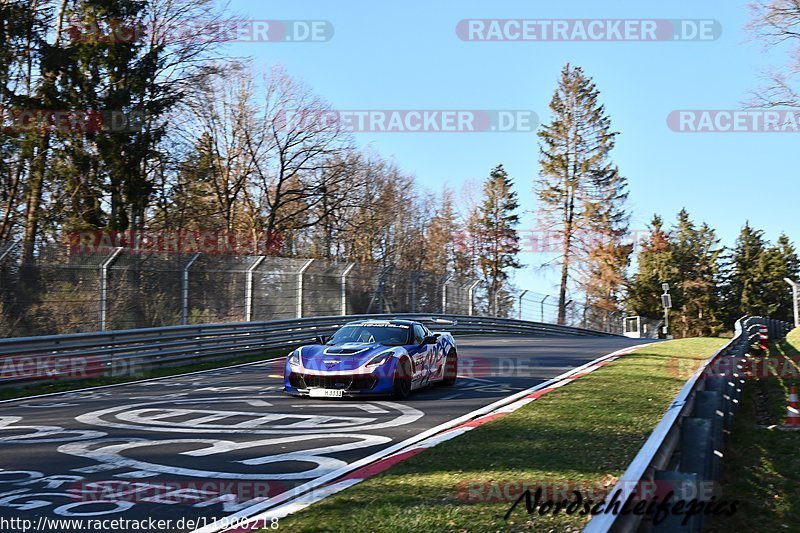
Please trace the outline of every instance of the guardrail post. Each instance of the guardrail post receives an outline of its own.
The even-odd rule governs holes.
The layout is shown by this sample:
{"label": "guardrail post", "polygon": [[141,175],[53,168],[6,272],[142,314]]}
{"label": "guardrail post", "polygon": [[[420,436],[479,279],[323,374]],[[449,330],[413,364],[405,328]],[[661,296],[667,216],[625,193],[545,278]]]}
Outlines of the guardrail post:
{"label": "guardrail post", "polygon": [[189,278],[189,270],[196,260],[200,257],[201,253],[195,253],[187,262],[182,269],[181,288],[181,325],[187,325],[188,320]]}
{"label": "guardrail post", "polygon": [[347,277],[351,271],[355,267],[355,263],[349,264],[341,275],[341,315],[346,317],[347,313],[347,284],[346,286]]}
{"label": "guardrail post", "polygon": [[100,274],[99,317],[99,331],[106,331],[107,317],[107,302],[108,268],[116,259],[123,249],[122,247],[118,247],[100,264]]}
{"label": "guardrail post", "polygon": [[245,300],[245,321],[248,322],[252,321],[253,307],[253,288],[254,272],[261,264],[265,260],[266,256],[258,256],[256,260],[251,267],[248,268],[246,275]]}
{"label": "guardrail post", "polygon": [[468,290],[468,315],[473,317],[474,313],[474,291],[480,283],[480,281],[475,281]]}
{"label": "guardrail post", "polygon": [[297,311],[297,318],[303,318],[303,276],[305,272],[310,266],[314,261],[314,259],[309,259],[298,272],[297,297],[296,309]]}
{"label": "guardrail post", "polygon": [[[665,496],[670,490],[674,491],[673,501],[678,500],[690,501],[695,498],[699,500],[703,499],[700,490],[702,481],[697,474],[671,471],[655,471],[654,479],[659,493]],[[657,525],[653,525],[651,531],[655,533],[690,532],[700,532],[702,528],[702,515],[693,515],[684,526],[682,522],[686,515],[668,513],[664,521]],[[670,486],[668,490],[666,484]]]}
{"label": "guardrail post", "polygon": [[729,378],[721,377],[710,377],[706,379],[706,390],[719,392],[721,396],[721,408],[724,418],[724,428],[730,428],[733,414],[731,405],[733,397],[730,394]]}
{"label": "guardrail post", "polygon": [[713,477],[713,464],[712,460],[713,452],[711,444],[713,440],[713,423],[711,419],[699,418],[684,418],[681,430],[680,472],[695,473],[699,475],[702,481],[711,481]]}
{"label": "guardrail post", "polygon": [[712,426],[712,479],[720,479],[722,468],[722,455],[724,444],[724,434],[723,430],[724,420],[724,414],[722,410],[722,397],[720,391],[700,391],[696,393],[695,404],[695,416],[698,418],[711,420]]}

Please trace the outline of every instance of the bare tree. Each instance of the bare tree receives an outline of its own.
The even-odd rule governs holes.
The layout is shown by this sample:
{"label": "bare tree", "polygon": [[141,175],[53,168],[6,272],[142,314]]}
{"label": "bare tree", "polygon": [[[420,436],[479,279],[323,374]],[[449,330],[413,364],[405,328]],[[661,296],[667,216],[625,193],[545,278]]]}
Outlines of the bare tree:
{"label": "bare tree", "polygon": [[750,5],[751,19],[747,27],[757,39],[763,41],[766,47],[788,46],[789,62],[783,69],[770,69],[765,72],[766,84],[761,90],[754,92],[750,104],[757,107],[800,107],[800,94],[797,87],[797,76],[800,72],[800,0],[755,0]]}
{"label": "bare tree", "polygon": [[348,191],[342,186],[348,181],[346,159],[347,153],[351,150],[350,137],[336,117],[328,103],[313,94],[306,86],[290,77],[283,68],[275,67],[265,78],[265,94],[262,106],[250,129],[245,130],[247,153],[254,163],[253,170],[259,209],[264,217],[264,232],[268,235],[290,232],[316,226],[348,200]]}

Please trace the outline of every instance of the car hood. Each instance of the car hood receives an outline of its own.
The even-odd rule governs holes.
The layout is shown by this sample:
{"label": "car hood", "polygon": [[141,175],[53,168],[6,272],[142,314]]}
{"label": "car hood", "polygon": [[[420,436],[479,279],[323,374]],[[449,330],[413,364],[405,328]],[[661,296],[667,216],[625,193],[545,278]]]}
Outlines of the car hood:
{"label": "car hood", "polygon": [[359,367],[376,355],[392,348],[376,343],[346,343],[341,345],[331,346],[313,345],[303,347],[301,351],[302,364],[307,370],[342,371],[353,370]]}

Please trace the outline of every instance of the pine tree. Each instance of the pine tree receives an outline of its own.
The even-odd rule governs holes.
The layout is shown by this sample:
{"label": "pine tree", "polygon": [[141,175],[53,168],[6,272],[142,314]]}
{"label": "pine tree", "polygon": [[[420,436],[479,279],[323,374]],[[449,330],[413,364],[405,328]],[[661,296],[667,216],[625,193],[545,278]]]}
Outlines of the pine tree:
{"label": "pine tree", "polygon": [[513,305],[513,298],[508,281],[511,269],[522,268],[517,258],[519,251],[519,237],[515,229],[519,222],[519,218],[515,211],[519,208],[517,194],[513,189],[513,182],[501,164],[491,171],[489,178],[484,183],[483,200],[479,208],[478,228],[481,238],[478,251],[478,267],[487,292],[487,302],[488,312],[494,316],[508,316]]}
{"label": "pine tree", "polygon": [[776,284],[779,280],[783,285],[779,285],[776,289],[776,293],[778,301],[778,309],[774,318],[783,320],[793,323],[794,318],[793,309],[793,297],[791,289],[787,283],[782,279],[778,280],[781,274],[786,274],[782,277],[791,279],[800,283],[800,259],[795,247],[786,234],[781,233],[777,241],[776,247],[780,262],[786,269],[775,276]]}
{"label": "pine tree", "polygon": [[760,307],[759,296],[761,281],[759,271],[759,266],[766,248],[762,230],[753,229],[747,221],[740,233],[733,250],[726,261],[727,276],[727,283],[725,289],[726,308],[728,321],[731,323],[754,308]]}
{"label": "pine tree", "polygon": [[[604,106],[598,102],[599,92],[594,83],[581,69],[568,64],[564,67],[550,105],[553,116],[552,121],[540,129],[540,175],[535,188],[540,203],[539,210],[540,220],[561,240],[558,322],[563,324],[566,319],[566,302],[570,279],[580,267],[585,265],[598,231],[602,236],[610,231],[614,240],[618,237],[615,233],[621,230],[627,231],[627,221],[621,205],[626,200],[625,182],[609,159],[617,133],[613,132]],[[617,249],[613,255],[623,260]]]}
{"label": "pine tree", "polygon": [[673,328],[679,337],[708,336],[717,333],[722,327],[720,297],[718,288],[719,278],[719,258],[722,252],[715,231],[704,223],[698,228],[691,219],[687,211],[683,209],[679,212],[677,223],[673,230],[673,262],[679,278],[673,291],[673,304],[676,317]]}
{"label": "pine tree", "polygon": [[663,311],[661,301],[662,283],[675,283],[678,278],[678,271],[674,264],[670,235],[664,230],[662,217],[655,214],[649,226],[650,232],[648,240],[642,244],[642,248],[638,255],[638,269],[629,288],[626,303],[627,309],[634,314],[651,318],[659,318]]}
{"label": "pine tree", "polygon": [[798,259],[794,247],[786,235],[782,234],[774,246],[763,238],[763,231],[752,228],[748,222],[742,229],[734,248],[726,259],[726,275],[725,294],[727,317],[729,324],[744,315],[757,315],[786,320],[791,320],[793,314],[790,287],[785,283],[784,278],[796,278],[798,271]]}

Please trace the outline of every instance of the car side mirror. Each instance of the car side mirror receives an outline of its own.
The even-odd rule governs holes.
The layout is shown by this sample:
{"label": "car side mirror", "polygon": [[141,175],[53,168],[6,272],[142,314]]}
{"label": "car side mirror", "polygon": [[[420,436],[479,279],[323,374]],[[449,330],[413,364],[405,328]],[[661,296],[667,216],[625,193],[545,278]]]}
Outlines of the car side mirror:
{"label": "car side mirror", "polygon": [[329,339],[328,336],[322,335],[317,335],[315,338],[315,342],[318,344],[322,345],[326,344]]}
{"label": "car side mirror", "polygon": [[430,335],[432,336],[427,336],[423,338],[422,344],[425,345],[433,345],[437,343],[438,341],[436,336]]}

